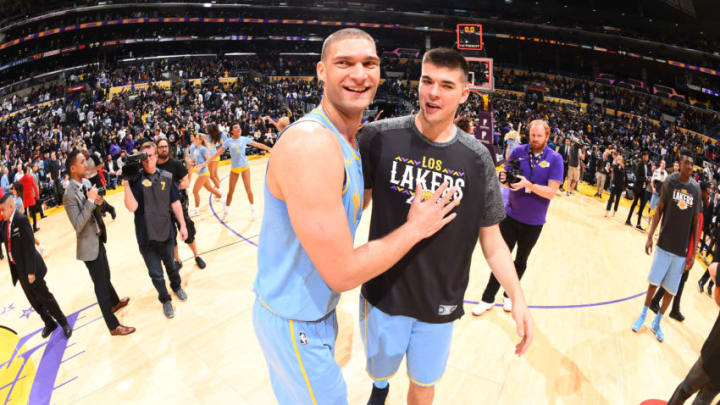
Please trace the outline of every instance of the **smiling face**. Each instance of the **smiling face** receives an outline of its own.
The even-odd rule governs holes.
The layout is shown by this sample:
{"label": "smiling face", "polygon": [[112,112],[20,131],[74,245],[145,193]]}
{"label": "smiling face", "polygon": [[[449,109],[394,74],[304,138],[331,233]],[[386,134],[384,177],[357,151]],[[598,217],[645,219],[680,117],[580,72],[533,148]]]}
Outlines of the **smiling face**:
{"label": "smiling face", "polygon": [[380,60],[376,52],[375,44],[365,37],[351,36],[333,41],[329,44],[325,57],[317,65],[317,76],[324,84],[323,95],[334,107],[342,113],[349,116],[361,113],[368,107],[374,98],[380,79]]}
{"label": "smiling face", "polygon": [[422,64],[422,70],[420,82],[418,89],[421,119],[431,124],[441,123],[451,121],[454,119],[458,106],[467,100],[469,93],[469,89],[467,81],[463,76],[463,71],[458,68],[441,67],[429,62]]}

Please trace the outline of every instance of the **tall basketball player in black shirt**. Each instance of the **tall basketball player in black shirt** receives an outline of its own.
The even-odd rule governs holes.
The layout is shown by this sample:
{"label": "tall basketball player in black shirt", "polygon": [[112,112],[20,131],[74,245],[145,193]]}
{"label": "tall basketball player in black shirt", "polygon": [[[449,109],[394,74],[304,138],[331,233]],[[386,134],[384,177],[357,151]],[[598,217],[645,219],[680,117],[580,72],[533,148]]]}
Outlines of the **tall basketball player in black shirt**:
{"label": "tall basketball player in black shirt", "polygon": [[[453,322],[463,315],[463,297],[468,284],[471,258],[477,239],[492,271],[517,305],[512,308],[518,334],[523,338],[515,351],[520,356],[531,343],[533,326],[510,254],[497,226],[505,214],[498,181],[490,154],[480,141],[457,128],[453,123],[457,107],[467,99],[469,92],[467,80],[468,66],[464,57],[454,50],[439,48],[427,52],[423,59],[419,91],[420,111],[417,115],[385,120],[370,124],[361,131],[359,138],[365,183],[365,204],[374,199],[370,229],[370,240],[386,235],[404,223],[414,198],[425,198],[445,183],[456,188],[453,198],[462,200],[455,210],[457,217],[436,234],[418,243],[392,269],[363,284],[360,301],[360,326],[364,338],[368,372],[375,381],[369,404],[384,404],[389,388],[386,380],[398,369],[403,357],[407,356],[408,374],[411,380],[407,402],[414,404],[431,404],[434,396],[434,385],[443,374],[449,354]],[[412,191],[419,182],[427,192],[417,197]]]}

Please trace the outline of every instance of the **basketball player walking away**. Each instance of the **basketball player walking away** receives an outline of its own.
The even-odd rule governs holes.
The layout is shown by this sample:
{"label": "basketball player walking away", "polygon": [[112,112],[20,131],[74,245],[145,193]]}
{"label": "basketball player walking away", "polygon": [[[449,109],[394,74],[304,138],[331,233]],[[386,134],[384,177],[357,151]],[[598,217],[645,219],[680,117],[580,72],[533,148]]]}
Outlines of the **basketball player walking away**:
{"label": "basketball player walking away", "polygon": [[[690,270],[694,261],[695,250],[690,246],[688,249],[688,257],[685,259],[690,261],[690,267],[683,272],[678,288],[677,292],[672,301],[672,307],[669,316],[674,319],[680,322],[684,321],[685,317],[680,310],[680,306],[682,295],[684,290],[684,286],[688,278]],[[694,236],[702,234],[702,227],[704,220],[704,207],[709,204],[710,185],[706,182],[701,182],[700,187],[702,206],[698,216],[697,227],[690,239],[691,244],[699,239]],[[660,307],[660,302],[665,293],[664,286],[658,289],[653,299],[649,308],[653,312],[657,313]]]}
{"label": "basketball player walking away", "polygon": [[[686,150],[681,151],[680,171],[668,175],[662,187],[662,194],[655,213],[645,247],[648,256],[652,250],[654,233],[662,217],[662,224],[655,254],[649,276],[649,284],[643,309],[639,317],[632,326],[633,332],[638,332],[644,324],[648,309],[658,286],[662,286],[668,294],[664,295],[660,309],[651,325],[651,330],[660,342],[664,341],[664,334],[660,327],[660,322],[669,305],[672,298],[677,292],[684,271],[689,270],[694,260],[694,253],[698,242],[697,227],[701,206],[699,185],[690,177],[693,170],[693,159]],[[689,241],[692,235],[694,242]]]}
{"label": "basketball player walking away", "polygon": [[[338,325],[335,310],[341,292],[354,288],[388,269],[420,241],[432,235],[456,217],[451,211],[459,204],[459,199],[449,202],[457,190],[443,185],[427,200],[415,199],[404,224],[382,238],[354,249],[353,239],[362,211],[363,185],[361,161],[356,146],[355,136],[360,126],[364,111],[373,100],[380,78],[380,63],[372,37],[359,29],[349,28],[335,32],[325,40],[317,69],[318,79],[325,83],[320,106],[287,128],[274,147],[268,165],[264,194],[265,207],[261,229],[258,256],[258,272],[254,285],[257,298],[253,310],[254,329],[268,365],[272,387],[279,404],[347,404],[347,390],[340,368],[333,357]],[[423,195],[423,186],[418,183],[415,194]]]}
{"label": "basketball player walking away", "polygon": [[226,197],[225,207],[221,219],[224,221],[229,213],[229,207],[231,203],[237,182],[241,175],[250,206],[252,220],[256,218],[256,213],[254,205],[254,197],[251,186],[249,162],[245,152],[248,145],[267,151],[271,151],[271,148],[248,137],[241,137],[241,128],[239,123],[232,124],[232,137],[225,140],[222,146],[218,147],[215,153],[210,159],[211,162],[227,150],[231,153],[231,171],[229,181],[229,188]]}
{"label": "basketball player walking away", "polygon": [[[682,405],[692,395],[698,391],[698,394],[693,402],[693,405],[710,405],[713,401],[720,391],[720,314],[702,347],[700,356],[681,383],[676,389],[667,404],[670,405]],[[718,262],[710,264],[708,270],[711,276],[711,280],[717,282],[717,272]],[[720,289],[715,289],[714,296],[715,303],[720,307]]]}
{"label": "basketball player walking away", "polygon": [[416,246],[388,271],[363,284],[360,300],[360,329],[363,336],[367,361],[367,372],[375,382],[368,405],[383,405],[389,390],[387,379],[395,373],[406,355],[410,385],[408,395],[408,404],[432,404],[434,395],[434,386],[443,375],[448,359],[454,321],[463,315],[463,299],[469,280],[471,257],[478,240],[488,264],[515,303],[513,314],[521,341],[515,349],[520,356],[532,341],[533,325],[510,255],[498,225],[506,215],[492,157],[479,140],[456,127],[453,122],[458,106],[466,101],[469,94],[468,63],[459,52],[446,48],[437,48],[427,52],[423,57],[419,91],[419,114],[373,122],[362,129],[359,138],[365,184],[365,206],[373,199],[369,240],[379,238],[402,225],[418,195],[407,192],[419,181],[427,191],[434,192],[445,180],[456,187],[454,198],[463,200],[456,210],[458,218],[431,237]]}
{"label": "basketball player walking away", "polygon": [[193,193],[195,201],[195,208],[189,212],[189,216],[192,217],[199,215],[200,196],[199,195],[200,189],[204,187],[218,198],[222,198],[221,192],[213,186],[210,180],[210,173],[207,166],[210,156],[207,141],[204,134],[196,134],[194,140],[195,147],[193,151],[193,160],[195,164],[194,171],[199,172],[193,188]]}

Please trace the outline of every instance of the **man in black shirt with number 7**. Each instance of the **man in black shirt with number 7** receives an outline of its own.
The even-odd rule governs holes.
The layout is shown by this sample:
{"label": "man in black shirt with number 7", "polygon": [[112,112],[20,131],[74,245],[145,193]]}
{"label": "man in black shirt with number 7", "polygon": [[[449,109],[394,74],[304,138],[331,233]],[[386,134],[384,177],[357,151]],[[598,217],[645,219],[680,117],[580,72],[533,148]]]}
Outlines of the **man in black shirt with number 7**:
{"label": "man in black shirt with number 7", "polygon": [[[467,62],[462,55],[451,49],[439,48],[428,51],[423,58],[419,91],[420,111],[417,115],[379,121],[366,126],[358,135],[365,185],[365,205],[374,199],[370,229],[370,240],[386,235],[405,222],[413,199],[431,195],[444,183],[456,188],[453,198],[462,200],[455,210],[458,217],[434,235],[419,243],[388,271],[363,284],[360,299],[360,327],[365,345],[368,372],[375,382],[368,405],[384,404],[389,390],[387,379],[396,372],[406,355],[410,383],[408,402],[414,404],[431,404],[434,396],[434,385],[442,376],[449,356],[453,322],[463,315],[463,297],[468,284],[471,259],[476,241],[480,242],[485,257],[492,271],[514,301],[513,314],[521,341],[515,351],[520,356],[531,343],[533,330],[532,322],[508,248],[501,235],[498,224],[506,216],[492,159],[487,149],[474,137],[457,128],[453,123],[458,106],[466,101],[469,94]],[[425,191],[421,197],[411,193],[419,182]]]}

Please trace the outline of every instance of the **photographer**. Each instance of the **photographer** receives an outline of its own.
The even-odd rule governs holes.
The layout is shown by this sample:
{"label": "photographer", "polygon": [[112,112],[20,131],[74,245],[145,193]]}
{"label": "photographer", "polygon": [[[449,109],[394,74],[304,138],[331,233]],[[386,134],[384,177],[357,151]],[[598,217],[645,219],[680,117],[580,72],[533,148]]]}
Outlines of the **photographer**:
{"label": "photographer", "polygon": [[159,299],[163,306],[163,311],[166,317],[170,318],[174,317],[174,309],[171,303],[171,297],[166,288],[162,267],[164,266],[170,280],[170,286],[181,301],[187,300],[187,295],[181,286],[181,279],[173,259],[173,250],[175,235],[171,211],[180,224],[180,238],[187,240],[187,231],[180,201],[180,194],[169,172],[157,169],[157,147],[154,142],[147,140],[142,143],[140,154],[128,157],[123,170],[124,201],[127,209],[134,213],[135,231],[139,249],[149,271],[149,275],[159,295]]}
{"label": "photographer", "polygon": [[[511,252],[517,243],[518,246],[514,263],[520,279],[524,274],[529,256],[542,231],[550,201],[556,194],[563,180],[563,161],[561,155],[547,146],[550,133],[549,125],[543,120],[533,120],[530,125],[530,143],[515,147],[505,167],[505,172],[499,173],[502,186],[510,188],[509,201],[505,208],[507,216],[500,224],[500,231]],[[500,285],[497,279],[492,274],[484,291],[482,301],[471,311],[475,315],[479,315],[491,308]],[[505,294],[503,309],[508,312],[512,310],[512,303]]]}
{"label": "photographer", "polygon": [[[104,196],[106,192],[105,187],[101,179],[99,172],[102,171],[104,165],[101,158],[96,152],[90,153],[84,147],[82,153],[86,160],[87,167],[86,178],[90,181],[92,185],[98,188],[100,196]],[[116,218],[116,209],[104,199],[100,211],[103,216],[109,212],[113,220]]]}

